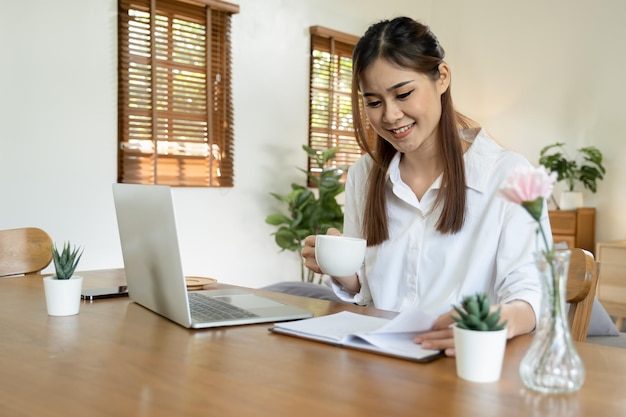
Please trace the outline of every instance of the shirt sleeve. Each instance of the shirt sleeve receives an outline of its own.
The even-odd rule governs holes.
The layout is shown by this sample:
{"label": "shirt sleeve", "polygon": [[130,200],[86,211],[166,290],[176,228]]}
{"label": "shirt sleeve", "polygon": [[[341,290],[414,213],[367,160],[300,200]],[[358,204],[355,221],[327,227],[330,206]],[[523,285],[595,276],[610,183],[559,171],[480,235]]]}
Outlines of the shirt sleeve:
{"label": "shirt sleeve", "polygon": [[[345,189],[344,216],[343,232],[345,236],[363,238],[362,228],[366,185],[367,178],[371,164],[370,157],[366,155],[362,157],[350,167],[347,177]],[[362,305],[371,305],[372,299],[365,275],[366,271],[363,265],[357,273],[361,286],[361,290],[356,294],[347,291],[336,283],[334,280],[331,280],[331,286],[337,296],[344,301]]]}
{"label": "shirt sleeve", "polygon": [[540,273],[536,265],[535,258],[537,252],[544,249],[544,234],[548,245],[552,245],[552,238],[547,209],[547,205],[544,200],[544,204],[541,223],[543,231],[543,236],[537,224],[523,207],[517,204],[510,203],[505,213],[505,219],[498,248],[496,264],[497,273],[495,285],[495,290],[498,303],[506,303],[516,300],[526,301],[532,308],[535,314],[536,325],[539,318],[542,293]]}

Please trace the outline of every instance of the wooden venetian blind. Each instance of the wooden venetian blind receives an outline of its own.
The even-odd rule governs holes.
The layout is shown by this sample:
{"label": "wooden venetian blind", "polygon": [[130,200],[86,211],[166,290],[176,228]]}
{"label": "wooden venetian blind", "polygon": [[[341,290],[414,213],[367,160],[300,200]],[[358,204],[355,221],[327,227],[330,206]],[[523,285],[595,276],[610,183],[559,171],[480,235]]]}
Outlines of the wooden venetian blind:
{"label": "wooden venetian blind", "polygon": [[173,0],[119,0],[118,51],[119,58],[118,79],[118,128],[118,182],[188,186],[233,187],[234,174],[233,163],[233,114],[231,92],[231,15],[238,12],[238,6],[215,0],[200,0],[198,4]]}
{"label": "wooden venetian blind", "polygon": [[[318,26],[312,26],[310,29],[311,41],[309,146],[314,149],[322,150],[334,147],[341,147],[336,157],[331,163],[334,167],[348,167],[358,159],[362,153],[356,141],[352,121],[351,85],[352,75],[352,53],[358,37]],[[320,170],[309,160],[309,172],[316,173]]]}

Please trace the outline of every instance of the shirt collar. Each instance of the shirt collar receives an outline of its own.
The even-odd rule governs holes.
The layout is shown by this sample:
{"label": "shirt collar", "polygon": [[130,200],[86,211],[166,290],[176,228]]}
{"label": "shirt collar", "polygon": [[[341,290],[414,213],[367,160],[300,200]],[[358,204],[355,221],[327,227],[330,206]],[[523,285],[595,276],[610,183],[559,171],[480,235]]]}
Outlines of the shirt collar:
{"label": "shirt collar", "polygon": [[484,129],[473,128],[462,131],[461,136],[472,144],[464,155],[464,161],[467,187],[471,188],[479,192],[483,192],[486,190],[490,180],[491,172],[500,152],[502,148],[494,142]]}

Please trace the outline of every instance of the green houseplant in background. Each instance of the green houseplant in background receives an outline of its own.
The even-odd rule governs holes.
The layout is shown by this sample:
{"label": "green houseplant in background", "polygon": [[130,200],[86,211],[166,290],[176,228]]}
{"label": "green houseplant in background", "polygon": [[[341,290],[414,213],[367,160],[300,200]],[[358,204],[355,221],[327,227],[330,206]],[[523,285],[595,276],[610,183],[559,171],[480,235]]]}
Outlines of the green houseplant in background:
{"label": "green houseplant in background", "polygon": [[[319,175],[300,169],[307,175],[307,179],[317,188],[317,193],[303,185],[292,183],[290,192],[286,194],[270,193],[274,198],[285,204],[285,211],[271,214],[266,217],[266,223],[279,227],[273,234],[276,242],[282,251],[286,250],[295,252],[299,255],[303,245],[303,241],[308,235],[325,234],[330,227],[342,230],[343,226],[343,210],[336,197],[344,191],[345,187],[341,180],[345,171],[345,167],[325,167],[329,161],[333,160],[339,148],[336,147],[320,151],[304,145],[303,148],[319,170]],[[305,272],[304,260],[300,256],[301,264],[301,281],[311,282],[315,281],[315,275],[311,270]]]}
{"label": "green houseplant in background", "polygon": [[575,186],[579,182],[587,189],[593,193],[597,192],[597,185],[598,181],[603,179],[606,172],[602,162],[603,156],[600,150],[593,146],[579,148],[574,158],[571,158],[566,152],[564,143],[556,143],[545,147],[540,152],[539,164],[543,165],[548,171],[557,173],[557,181],[564,181],[566,184],[566,190],[561,193],[559,208],[566,210],[573,209],[582,206],[582,193],[575,190]]}

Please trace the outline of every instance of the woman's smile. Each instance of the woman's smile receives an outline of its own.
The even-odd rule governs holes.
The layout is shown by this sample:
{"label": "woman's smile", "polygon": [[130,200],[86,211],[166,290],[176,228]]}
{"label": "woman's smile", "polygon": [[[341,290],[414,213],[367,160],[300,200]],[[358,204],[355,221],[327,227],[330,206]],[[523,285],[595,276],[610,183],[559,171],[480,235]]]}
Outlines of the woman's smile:
{"label": "woman's smile", "polygon": [[392,134],[394,138],[399,139],[401,139],[405,137],[410,134],[415,124],[415,122],[412,123],[396,129],[391,129],[389,130]]}

